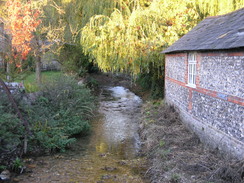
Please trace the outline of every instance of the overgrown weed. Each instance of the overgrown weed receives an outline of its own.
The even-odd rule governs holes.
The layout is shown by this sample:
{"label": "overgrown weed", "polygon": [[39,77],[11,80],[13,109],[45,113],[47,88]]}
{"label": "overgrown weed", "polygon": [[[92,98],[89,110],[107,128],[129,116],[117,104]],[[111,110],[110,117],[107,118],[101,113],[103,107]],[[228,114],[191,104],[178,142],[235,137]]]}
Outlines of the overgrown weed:
{"label": "overgrown weed", "polygon": [[[153,183],[163,182],[168,183],[204,183],[209,182],[232,183],[239,183],[244,181],[244,161],[241,162],[235,159],[228,159],[224,157],[218,152],[214,152],[203,145],[195,134],[188,130],[184,124],[182,123],[179,115],[174,107],[166,105],[163,101],[159,102],[151,101],[144,104],[142,114],[143,117],[140,126],[140,133],[143,143],[143,147],[150,165],[146,175]],[[153,120],[155,123],[148,123]]]}
{"label": "overgrown weed", "polygon": [[26,135],[28,136],[28,153],[33,153],[63,151],[72,143],[76,140],[73,136],[79,134],[87,134],[90,128],[89,121],[93,116],[93,112],[95,108],[95,99],[91,94],[90,90],[84,86],[80,86],[74,78],[66,76],[60,76],[48,81],[44,83],[41,89],[38,93],[35,98],[29,96],[31,94],[15,93],[13,96],[25,119],[29,122],[29,126],[31,133],[26,132],[22,123],[13,109],[11,104],[4,93],[1,93],[0,98],[0,163],[1,167],[14,167],[15,170],[19,169],[19,162],[17,158],[21,157],[23,154],[23,142]]}

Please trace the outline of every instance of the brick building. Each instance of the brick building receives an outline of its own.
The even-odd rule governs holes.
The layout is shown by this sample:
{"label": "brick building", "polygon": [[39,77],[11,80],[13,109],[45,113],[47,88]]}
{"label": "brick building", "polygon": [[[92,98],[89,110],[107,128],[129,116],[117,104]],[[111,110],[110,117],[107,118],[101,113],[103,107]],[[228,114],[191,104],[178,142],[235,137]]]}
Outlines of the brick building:
{"label": "brick building", "polygon": [[244,9],[241,9],[225,15],[206,18],[188,33],[163,52],[166,54],[165,79],[165,98],[166,102],[173,105],[178,109],[183,120],[193,131],[197,133],[201,140],[207,144],[224,152],[240,159],[244,159]]}

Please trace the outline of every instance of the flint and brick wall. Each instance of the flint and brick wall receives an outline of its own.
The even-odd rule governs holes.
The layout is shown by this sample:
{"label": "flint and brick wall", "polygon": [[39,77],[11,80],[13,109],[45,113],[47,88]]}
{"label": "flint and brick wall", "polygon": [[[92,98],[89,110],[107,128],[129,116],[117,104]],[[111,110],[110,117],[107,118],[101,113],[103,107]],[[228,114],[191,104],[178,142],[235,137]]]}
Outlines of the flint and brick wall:
{"label": "flint and brick wall", "polygon": [[168,103],[173,105],[178,108],[183,119],[183,121],[199,135],[201,140],[213,147],[224,151],[240,159],[244,159],[244,50],[237,52],[230,51],[226,52],[207,52],[197,53],[197,65],[196,88],[194,88],[187,86],[188,76],[188,70],[187,53],[167,54],[166,56],[165,78],[165,98]]}

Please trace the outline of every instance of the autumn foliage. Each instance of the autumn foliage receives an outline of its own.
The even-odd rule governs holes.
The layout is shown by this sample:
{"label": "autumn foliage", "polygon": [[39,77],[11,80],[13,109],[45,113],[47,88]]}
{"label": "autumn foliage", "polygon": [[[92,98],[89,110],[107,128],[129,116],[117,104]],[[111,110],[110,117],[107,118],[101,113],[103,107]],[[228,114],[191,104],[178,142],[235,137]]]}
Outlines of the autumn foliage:
{"label": "autumn foliage", "polygon": [[[40,13],[38,10],[32,9],[31,5],[31,1],[26,1],[28,2],[24,3],[20,0],[7,0],[6,4],[8,8],[8,26],[7,26],[11,34],[11,39],[14,56],[14,58],[19,58],[22,60],[26,59],[26,58],[28,54],[31,50],[31,41],[33,38],[33,33],[41,22],[42,21],[38,18],[40,17]],[[21,67],[21,62],[15,64],[17,67]]]}

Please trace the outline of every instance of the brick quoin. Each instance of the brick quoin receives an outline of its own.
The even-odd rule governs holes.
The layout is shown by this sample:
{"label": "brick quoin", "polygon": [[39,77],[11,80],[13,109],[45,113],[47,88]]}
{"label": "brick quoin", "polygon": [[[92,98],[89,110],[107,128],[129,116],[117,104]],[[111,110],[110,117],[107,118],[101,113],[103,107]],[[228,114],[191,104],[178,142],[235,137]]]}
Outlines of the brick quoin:
{"label": "brick quoin", "polygon": [[228,56],[244,56],[244,52],[233,52],[231,53],[227,53]]}
{"label": "brick quoin", "polygon": [[167,54],[167,57],[187,57],[187,53],[173,53],[171,54]]}
{"label": "brick quoin", "polygon": [[196,72],[197,70],[196,77],[196,87],[199,87],[200,85],[200,74],[199,74],[201,71],[201,60],[202,56],[201,53],[197,53],[196,60]]}
{"label": "brick quoin", "polygon": [[217,53],[214,52],[210,53],[202,53],[202,56],[223,56],[224,53]]}
{"label": "brick quoin", "polygon": [[[185,85],[187,84],[177,80],[175,80],[171,78],[167,77],[164,78],[169,81],[179,85],[181,86],[189,89],[189,104],[188,109],[191,110],[192,108],[192,104],[190,106],[190,101],[192,102],[192,91],[194,91],[210,96],[214,98],[217,98],[223,100],[225,99],[218,97],[218,95],[217,95],[219,92],[206,89],[202,88],[192,88],[188,86]],[[229,102],[243,106],[244,106],[244,99],[234,96],[229,95],[225,95],[227,96],[227,101]]]}
{"label": "brick quoin", "polygon": [[190,87],[189,89],[189,95],[188,108],[188,112],[190,112],[191,114],[192,108],[192,91],[193,91]]}
{"label": "brick quoin", "polygon": [[206,53],[201,53],[202,56],[244,56],[244,52],[242,51],[229,51],[225,52],[216,52],[218,53],[214,52],[208,53],[210,52]]}

